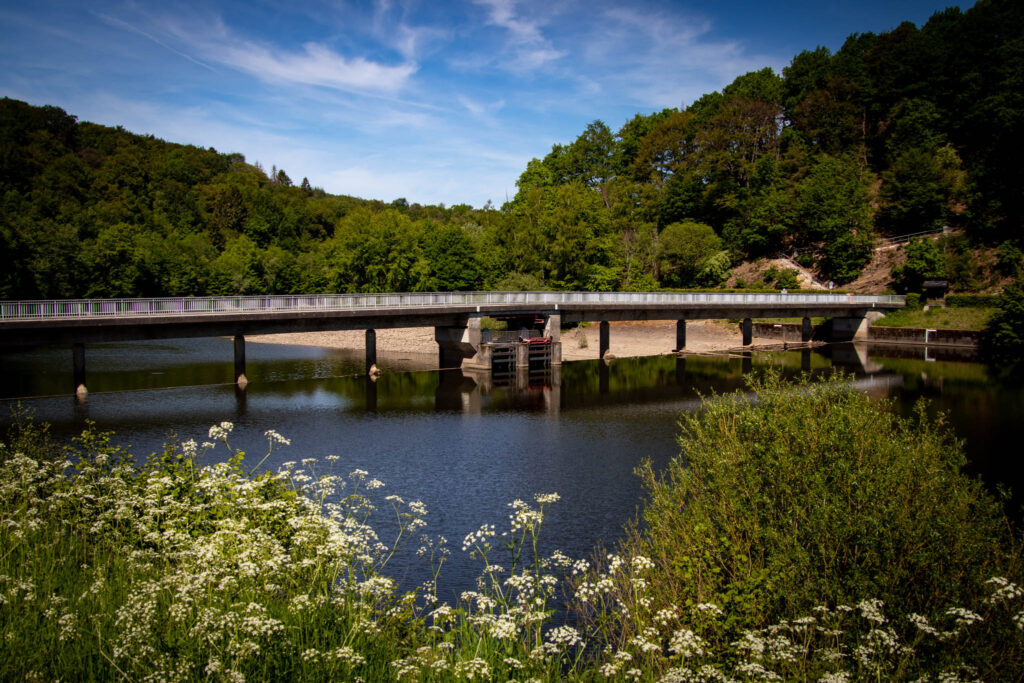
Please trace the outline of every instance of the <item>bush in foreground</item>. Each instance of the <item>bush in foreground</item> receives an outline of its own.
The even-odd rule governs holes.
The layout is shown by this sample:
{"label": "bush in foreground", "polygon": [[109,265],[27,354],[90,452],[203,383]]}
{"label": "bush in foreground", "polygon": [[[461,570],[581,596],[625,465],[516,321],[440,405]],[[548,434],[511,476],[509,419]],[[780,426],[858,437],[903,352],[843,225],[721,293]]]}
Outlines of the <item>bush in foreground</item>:
{"label": "bush in foreground", "polygon": [[[681,453],[662,474],[647,466],[640,471],[651,494],[643,515],[646,526],[634,530],[623,551],[648,558],[655,572],[621,571],[608,578],[616,589],[591,605],[590,619],[603,626],[620,647],[644,640],[652,653],[661,650],[658,634],[678,656],[648,661],[648,667],[666,670],[699,652],[704,662],[766,665],[774,650],[787,676],[837,674],[905,676],[971,667],[986,678],[1022,673],[1020,636],[1009,618],[993,618],[1003,606],[989,594],[1008,583],[1004,577],[1020,576],[1020,558],[999,504],[975,481],[962,474],[963,450],[939,421],[928,420],[922,405],[910,419],[902,419],[840,379],[789,386],[770,376],[753,384],[753,394],[713,397],[699,413],[682,416]],[[831,668],[813,659],[824,651],[834,658]],[[956,644],[967,625],[973,629],[969,641]],[[658,629],[659,621],[685,631]],[[760,656],[752,660],[742,654],[744,647]],[[876,657],[887,661],[875,672]]]}

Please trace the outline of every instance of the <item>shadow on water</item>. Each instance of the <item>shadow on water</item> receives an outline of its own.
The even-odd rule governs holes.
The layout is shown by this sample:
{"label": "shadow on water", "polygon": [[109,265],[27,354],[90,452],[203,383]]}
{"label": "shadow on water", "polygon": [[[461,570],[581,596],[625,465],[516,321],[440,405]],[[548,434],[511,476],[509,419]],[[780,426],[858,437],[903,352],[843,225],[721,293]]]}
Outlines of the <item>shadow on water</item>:
{"label": "shadow on water", "polygon": [[[100,345],[88,349],[90,395],[80,401],[69,394],[71,355],[67,349],[45,349],[1,356],[0,397],[45,396],[20,400],[59,437],[69,438],[91,420],[141,457],[158,451],[167,438],[206,440],[208,426],[227,420],[236,424],[231,443],[258,458],[265,452],[264,432],[271,428],[292,439],[292,446],[275,452],[266,465],[273,468],[288,460],[339,454],[344,473],[360,467],[388,484],[385,492],[423,501],[430,511],[428,532],[450,538],[454,555],[442,578],[446,595],[472,586],[479,567],[459,552],[462,537],[483,523],[503,523],[511,500],[557,490],[563,500],[552,508],[544,533],[548,552],[556,547],[575,557],[586,557],[599,542],[612,545],[644,499],[633,470],[644,458],[661,468],[675,455],[678,414],[697,409],[703,396],[744,389],[744,375],[770,367],[787,376],[843,371],[854,375],[860,388],[877,397],[890,399],[899,414],[909,414],[918,398],[929,398],[931,411],[947,411],[951,426],[965,442],[971,469],[989,484],[1024,489],[1015,433],[1024,412],[1024,389],[992,382],[986,367],[935,349],[835,345],[812,351],[750,352],[719,356],[676,356],[572,362],[548,372],[514,371],[503,376],[459,371],[397,372],[413,360],[378,358],[385,373],[376,379],[365,378],[360,355],[313,348],[261,344],[247,347],[249,385],[243,390],[231,383],[231,339]],[[392,570],[408,586],[426,579],[423,564],[408,552]],[[0,401],[0,428],[6,429],[15,400]],[[224,458],[224,450],[214,451],[211,459]]]}

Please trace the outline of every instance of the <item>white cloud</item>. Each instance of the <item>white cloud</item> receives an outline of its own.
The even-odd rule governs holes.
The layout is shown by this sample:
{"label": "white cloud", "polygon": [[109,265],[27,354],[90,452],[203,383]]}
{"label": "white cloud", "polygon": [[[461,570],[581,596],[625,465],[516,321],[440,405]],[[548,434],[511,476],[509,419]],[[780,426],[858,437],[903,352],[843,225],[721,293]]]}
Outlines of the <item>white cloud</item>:
{"label": "white cloud", "polygon": [[346,58],[317,43],[305,43],[303,53],[291,53],[272,50],[246,41],[231,45],[207,45],[208,57],[247,72],[264,80],[282,82],[293,82],[339,89],[394,92],[401,90],[419,67],[414,63],[407,63],[396,66],[383,65],[360,57]]}
{"label": "white cloud", "polygon": [[544,22],[538,19],[526,19],[518,16],[516,0],[472,0],[477,4],[488,8],[488,23],[506,30],[509,34],[507,49],[512,57],[504,62],[503,66],[512,71],[520,72],[525,71],[532,72],[567,55],[566,51],[555,48],[550,40],[543,35],[542,27]]}

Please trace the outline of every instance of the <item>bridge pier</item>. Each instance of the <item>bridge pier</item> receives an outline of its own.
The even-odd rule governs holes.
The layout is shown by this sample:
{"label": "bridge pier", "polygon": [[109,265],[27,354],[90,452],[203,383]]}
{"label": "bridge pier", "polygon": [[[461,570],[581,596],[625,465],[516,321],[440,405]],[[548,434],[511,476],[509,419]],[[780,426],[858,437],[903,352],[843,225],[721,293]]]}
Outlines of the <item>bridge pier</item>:
{"label": "bridge pier", "polygon": [[561,329],[561,315],[558,313],[552,313],[547,316],[544,328],[543,334],[551,339],[551,354],[550,363],[552,367],[561,365],[562,360],[561,353],[560,331]]}
{"label": "bridge pier", "polygon": [[238,334],[234,336],[234,367],[235,383],[239,386],[244,388],[248,382],[246,375],[245,339],[243,335]]}
{"label": "bridge pier", "polygon": [[864,317],[836,317],[832,319],[832,341],[856,341],[867,340],[870,323],[884,316],[884,313],[877,311],[868,311]]}
{"label": "bridge pier", "polygon": [[373,375],[375,369],[377,356],[376,349],[376,334],[375,329],[367,329],[365,335],[365,367],[367,375]]}
{"label": "bridge pier", "polygon": [[471,367],[476,367],[478,353],[481,347],[481,315],[470,315],[465,326],[435,326],[435,339],[439,347],[439,369],[456,369],[464,366]]}
{"label": "bridge pier", "polygon": [[752,344],[752,319],[748,317],[743,319],[741,327],[742,331],[742,346],[748,346]]}
{"label": "bridge pier", "polygon": [[84,344],[80,343],[75,343],[72,348],[73,364],[73,385],[76,396],[84,397],[88,392],[86,386],[86,379],[85,356]]}
{"label": "bridge pier", "polygon": [[610,326],[608,321],[602,320],[599,326],[599,358],[603,360],[610,347]]}
{"label": "bridge pier", "polygon": [[805,343],[810,342],[812,338],[812,330],[811,319],[808,317],[803,317],[802,321],[801,332],[801,341]]}
{"label": "bridge pier", "polygon": [[686,344],[686,319],[679,319],[676,324],[676,347],[672,350],[677,352],[684,351]]}

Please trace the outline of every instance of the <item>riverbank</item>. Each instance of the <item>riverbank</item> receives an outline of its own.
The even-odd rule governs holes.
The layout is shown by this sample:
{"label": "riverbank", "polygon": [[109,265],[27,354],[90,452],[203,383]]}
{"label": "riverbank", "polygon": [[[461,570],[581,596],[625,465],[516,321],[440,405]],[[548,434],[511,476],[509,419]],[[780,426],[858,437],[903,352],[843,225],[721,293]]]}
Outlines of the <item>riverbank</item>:
{"label": "riverbank", "polygon": [[[630,321],[610,323],[610,353],[616,357],[639,357],[669,354],[675,346],[675,321]],[[721,320],[688,321],[686,350],[693,353],[722,353],[742,347],[742,336],[738,325]],[[321,347],[339,349],[361,350],[365,343],[365,331],[348,331],[304,332],[268,335],[255,335],[246,338],[247,342]],[[378,353],[436,354],[437,350],[433,327],[377,329],[376,342]],[[599,355],[599,325],[593,324],[562,332],[562,358],[566,361],[597,359]],[[776,344],[774,339],[753,339],[753,346],[766,346]]]}

